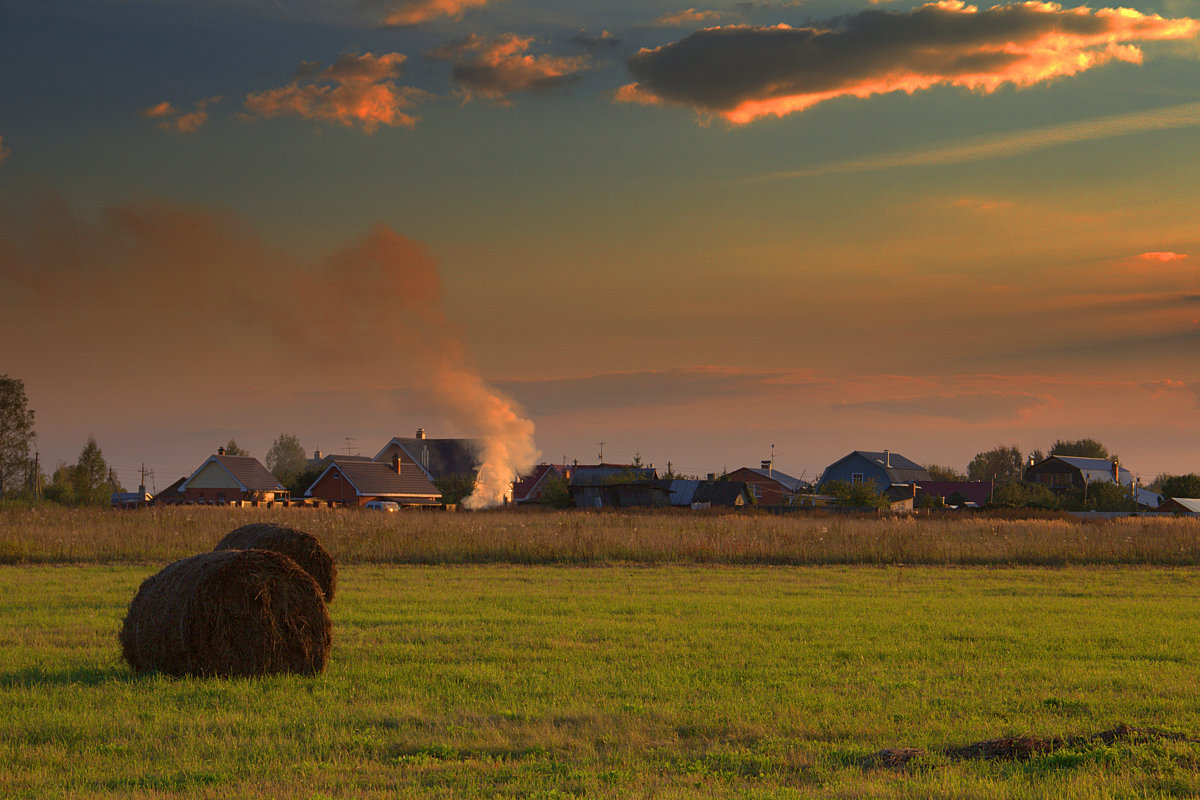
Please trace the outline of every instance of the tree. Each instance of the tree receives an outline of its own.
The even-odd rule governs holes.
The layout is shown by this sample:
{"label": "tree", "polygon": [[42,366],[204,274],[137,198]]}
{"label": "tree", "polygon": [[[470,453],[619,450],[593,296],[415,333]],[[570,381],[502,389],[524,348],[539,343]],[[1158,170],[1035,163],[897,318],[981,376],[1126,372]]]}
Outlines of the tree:
{"label": "tree", "polygon": [[231,438],[227,444],[223,448],[225,452],[225,455],[236,456],[251,456],[250,452],[242,448],[236,443],[235,439]]}
{"label": "tree", "polygon": [[890,507],[890,501],[873,482],[867,482],[853,483],[845,481],[834,480],[822,484],[821,493],[835,498],[835,504],[849,507],[886,509]]}
{"label": "tree", "polygon": [[934,464],[924,466],[933,481],[947,481],[958,482],[967,480],[967,476],[961,472],[951,467]]}
{"label": "tree", "polygon": [[285,486],[294,481],[296,477],[308,467],[308,462],[305,451],[297,437],[283,432],[273,443],[266,456],[266,466]]}
{"label": "tree", "polygon": [[33,426],[35,413],[28,408],[23,381],[0,374],[0,499],[22,490],[27,484],[32,468],[30,453],[35,435]]}
{"label": "tree", "polygon": [[442,492],[441,503],[445,505],[457,505],[466,497],[471,495],[475,491],[476,481],[475,476],[447,475],[433,481],[436,488]]}
{"label": "tree", "polygon": [[1106,481],[1093,481],[1088,484],[1086,490],[1072,489],[1064,494],[1064,506],[1070,511],[1137,511],[1137,505],[1131,494],[1130,488]]}
{"label": "tree", "polygon": [[1020,481],[1012,481],[996,487],[992,497],[991,505],[1003,508],[1032,508],[1052,510],[1060,507],[1060,500],[1051,489],[1043,484]]}
{"label": "tree", "polygon": [[551,476],[547,478],[543,486],[542,503],[548,506],[559,509],[565,509],[573,507],[574,503],[570,491],[568,482],[564,478]]}
{"label": "tree", "polygon": [[1056,440],[1050,450],[1051,455],[1111,459],[1115,458],[1101,442],[1090,438],[1086,438],[1078,440]]}
{"label": "tree", "polygon": [[977,454],[969,465],[967,473],[970,480],[977,481],[994,480],[998,483],[1018,481],[1023,477],[1025,465],[1021,450],[1015,445],[1010,446],[999,446],[991,450]]}
{"label": "tree", "polygon": [[1166,498],[1200,498],[1200,473],[1176,476],[1161,476],[1158,481],[1160,493]]}
{"label": "tree", "polygon": [[112,493],[123,490],[114,472],[107,464],[94,437],[90,437],[80,454],[78,461],[70,470],[70,482],[73,501],[81,505],[101,505],[108,504]]}

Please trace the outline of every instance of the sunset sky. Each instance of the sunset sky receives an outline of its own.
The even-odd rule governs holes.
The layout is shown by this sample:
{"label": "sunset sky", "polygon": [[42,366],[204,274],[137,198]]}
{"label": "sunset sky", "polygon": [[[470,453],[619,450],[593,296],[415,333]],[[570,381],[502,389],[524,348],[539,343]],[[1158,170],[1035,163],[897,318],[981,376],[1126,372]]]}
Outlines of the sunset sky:
{"label": "sunset sky", "polygon": [[577,2],[573,0],[7,0],[0,16],[0,372],[25,381],[44,465],[74,461],[90,434],[130,488],[144,462],[160,488],[193,470],[231,436],[260,459],[282,431],[312,449],[373,455],[394,435],[481,436],[485,411],[528,434],[544,460],[615,461],[634,459],[697,474],[756,465],[774,450],[779,470],[810,478],[848,451],[892,449],[916,461],[964,468],[974,454],[1000,444],[1045,449],[1056,439],[1099,438],[1147,483],[1160,473],[1200,472],[1200,0],[1104,5],[814,2]]}

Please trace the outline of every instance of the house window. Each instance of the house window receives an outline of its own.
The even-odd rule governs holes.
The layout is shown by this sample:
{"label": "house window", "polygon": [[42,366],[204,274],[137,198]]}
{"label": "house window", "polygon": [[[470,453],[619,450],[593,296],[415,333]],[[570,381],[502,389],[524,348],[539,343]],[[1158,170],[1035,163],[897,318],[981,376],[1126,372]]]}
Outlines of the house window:
{"label": "house window", "polygon": [[749,485],[752,494],[755,499],[761,499],[762,495],[762,487],[757,484],[751,483]]}
{"label": "house window", "polygon": [[860,484],[864,483],[864,473],[852,473],[852,484]]}

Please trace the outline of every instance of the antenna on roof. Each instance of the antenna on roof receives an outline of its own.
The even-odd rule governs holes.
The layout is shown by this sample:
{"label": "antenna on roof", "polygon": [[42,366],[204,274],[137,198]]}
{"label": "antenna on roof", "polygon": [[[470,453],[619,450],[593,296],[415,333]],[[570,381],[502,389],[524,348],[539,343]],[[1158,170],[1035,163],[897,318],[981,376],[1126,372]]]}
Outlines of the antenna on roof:
{"label": "antenna on roof", "polygon": [[603,463],[604,458],[603,449],[606,442],[598,442],[600,448],[599,457],[599,463]]}
{"label": "antenna on roof", "polygon": [[345,436],[344,439],[346,446],[347,455],[356,455],[357,453],[352,452],[353,446],[355,442],[355,437],[351,436]]}

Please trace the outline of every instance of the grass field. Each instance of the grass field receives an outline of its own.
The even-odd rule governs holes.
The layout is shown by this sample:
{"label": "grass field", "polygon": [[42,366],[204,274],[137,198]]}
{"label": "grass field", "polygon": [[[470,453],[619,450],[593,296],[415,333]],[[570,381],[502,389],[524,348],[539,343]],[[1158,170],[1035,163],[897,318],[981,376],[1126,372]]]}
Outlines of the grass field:
{"label": "grass field", "polygon": [[[1200,796],[1200,745],[1164,739],[1078,745],[1023,761],[956,760],[938,752],[944,747],[1012,734],[1081,734],[1125,724],[1200,736],[1200,572],[1184,568],[1138,567],[998,568],[863,566],[701,566],[353,565],[343,567],[338,599],[332,605],[336,641],[328,670],[319,677],[211,680],[135,677],[119,659],[115,633],[139,582],[162,565],[0,566],[0,760],[0,797],[266,798],[417,797],[977,797],[1022,798],[1187,797]],[[865,760],[882,747],[915,746],[933,753],[897,770],[870,767]]]}

